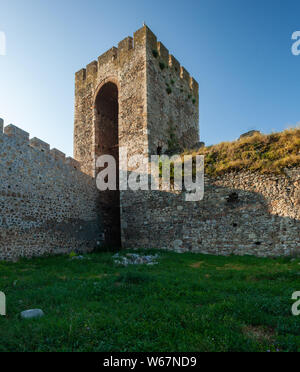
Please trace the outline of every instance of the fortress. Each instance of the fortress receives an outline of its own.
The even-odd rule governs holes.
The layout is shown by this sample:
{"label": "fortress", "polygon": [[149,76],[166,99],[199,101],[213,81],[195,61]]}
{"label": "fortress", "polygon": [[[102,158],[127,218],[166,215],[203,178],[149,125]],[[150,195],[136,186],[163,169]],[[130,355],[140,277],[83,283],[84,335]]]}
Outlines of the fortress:
{"label": "fortress", "polygon": [[103,245],[115,248],[151,248],[219,254],[250,254],[268,256],[299,254],[300,249],[300,169],[291,170],[284,175],[263,175],[247,172],[234,173],[213,179],[207,178],[204,201],[194,202],[185,202],[185,192],[147,191],[114,191],[98,192],[94,179],[97,175],[96,158],[103,154],[113,155],[119,165],[119,147],[128,147],[128,156],[167,153],[195,147],[199,141],[199,91],[198,84],[169,52],[147,26],[143,26],[132,38],[128,37],[81,70],[76,73],[75,86],[74,158],[66,158],[64,154],[37,138],[29,139],[29,134],[11,124],[4,128],[0,120],[0,259],[9,260],[36,255],[66,253],[73,251],[88,252]]}

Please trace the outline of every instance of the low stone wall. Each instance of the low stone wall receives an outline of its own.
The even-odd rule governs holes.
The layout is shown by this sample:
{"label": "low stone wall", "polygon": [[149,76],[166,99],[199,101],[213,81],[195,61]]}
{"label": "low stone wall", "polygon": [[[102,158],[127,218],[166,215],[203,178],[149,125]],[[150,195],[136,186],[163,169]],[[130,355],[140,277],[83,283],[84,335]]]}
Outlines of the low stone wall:
{"label": "low stone wall", "polygon": [[29,140],[29,134],[12,125],[5,127],[3,132],[3,121],[0,119],[0,260],[14,260],[20,257],[31,257],[36,255],[66,253],[73,251],[83,252],[92,250],[102,233],[100,220],[97,209],[97,202],[98,194],[94,179],[80,172],[80,165],[73,158],[65,158],[64,154],[55,149],[50,150],[50,145],[36,138]]}
{"label": "low stone wall", "polygon": [[227,255],[234,254],[238,255],[281,256],[300,255],[300,169],[287,170],[285,175],[263,175],[247,172],[233,173],[214,179],[206,178],[204,200],[197,202],[185,202],[185,193],[175,193],[156,191],[134,193],[129,191],[122,193],[122,217],[123,245],[128,248],[157,248],[182,252],[190,251],[208,254]]}

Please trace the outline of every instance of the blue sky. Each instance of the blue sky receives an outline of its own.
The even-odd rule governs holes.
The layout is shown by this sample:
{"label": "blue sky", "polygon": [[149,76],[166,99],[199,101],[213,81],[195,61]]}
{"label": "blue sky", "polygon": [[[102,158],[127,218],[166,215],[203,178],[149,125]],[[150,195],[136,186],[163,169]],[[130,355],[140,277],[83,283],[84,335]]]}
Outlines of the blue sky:
{"label": "blue sky", "polygon": [[0,56],[0,117],[5,118],[6,124],[13,123],[71,156],[73,151],[74,73],[141,27],[143,20],[200,84],[200,139],[208,144],[237,138],[241,133],[253,129],[258,129],[264,132],[279,131],[300,122],[299,88],[300,84],[300,56],[291,55],[292,33],[300,29],[300,0],[192,0],[188,1],[166,0],[116,0],[112,2],[99,0],[0,0],[0,31],[5,31],[7,42],[7,56]]}

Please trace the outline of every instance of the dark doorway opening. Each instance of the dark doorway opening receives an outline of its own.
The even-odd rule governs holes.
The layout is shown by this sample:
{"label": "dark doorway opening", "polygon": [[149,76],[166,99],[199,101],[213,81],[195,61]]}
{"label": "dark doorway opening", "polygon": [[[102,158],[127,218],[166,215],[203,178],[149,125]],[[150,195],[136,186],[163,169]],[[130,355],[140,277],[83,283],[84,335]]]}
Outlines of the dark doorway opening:
{"label": "dark doorway opening", "polygon": [[[96,139],[95,146],[96,156],[98,157],[102,155],[110,155],[114,157],[116,162],[116,168],[117,190],[115,191],[109,190],[100,192],[99,202],[100,210],[102,211],[105,235],[105,246],[116,249],[121,248],[121,233],[120,210],[119,172],[119,138],[118,119],[119,115],[118,92],[117,86],[114,83],[110,82],[104,85],[100,90],[96,98],[95,106],[96,110],[96,117],[95,130]],[[98,168],[97,173],[102,170]]]}

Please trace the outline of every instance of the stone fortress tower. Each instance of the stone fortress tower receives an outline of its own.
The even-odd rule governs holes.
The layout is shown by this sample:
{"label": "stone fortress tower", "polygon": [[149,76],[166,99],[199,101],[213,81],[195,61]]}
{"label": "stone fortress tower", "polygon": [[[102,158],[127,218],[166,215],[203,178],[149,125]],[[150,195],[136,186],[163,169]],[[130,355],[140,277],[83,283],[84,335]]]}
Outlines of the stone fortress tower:
{"label": "stone fortress tower", "polygon": [[[96,160],[100,154],[113,155],[116,160],[125,161],[119,147],[127,147],[128,157],[142,154],[144,158],[157,153],[179,153],[181,149],[194,147],[199,140],[198,123],[199,108],[198,85],[145,25],[134,34],[134,38],[127,38],[76,74],[74,149],[74,160],[38,138],[30,138],[30,134],[12,124],[6,125],[0,118],[0,260],[16,260],[21,257],[30,257],[48,254],[66,254],[74,251],[85,253],[108,246],[129,249],[154,249],[222,255],[291,256],[300,254],[300,167],[285,170],[284,174],[263,174],[247,171],[232,172],[216,177],[205,176],[205,191],[203,201],[186,202],[186,192],[173,190],[129,190],[99,192],[95,180],[97,173]],[[134,177],[138,174],[133,167],[128,167]]]}
{"label": "stone fortress tower", "polygon": [[134,38],[128,37],[119,43],[118,48],[113,47],[86,67],[76,73],[75,92],[74,156],[81,164],[81,169],[91,176],[95,175],[95,157],[114,145],[127,146],[130,156],[137,153],[150,154],[156,154],[159,143],[167,150],[171,132],[181,148],[191,148],[199,139],[199,105],[198,84],[169,52],[162,43],[158,42],[156,37],[148,27],[144,26],[134,34]]}
{"label": "stone fortress tower", "polygon": [[[76,72],[75,91],[74,157],[81,165],[81,170],[94,178],[96,174],[96,160],[100,154],[113,155],[119,161],[119,147],[127,147],[128,156],[139,154],[147,156],[170,150],[180,151],[186,148],[190,148],[199,141],[199,105],[198,84],[170,53],[147,26],[143,26],[133,37],[128,37],[99,57],[97,61],[92,61],[86,68]],[[116,237],[120,237],[120,197],[119,191],[102,193],[100,203],[100,208],[104,214],[104,223],[108,242],[114,245],[120,242]]]}

